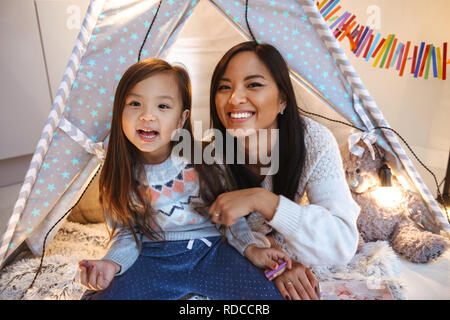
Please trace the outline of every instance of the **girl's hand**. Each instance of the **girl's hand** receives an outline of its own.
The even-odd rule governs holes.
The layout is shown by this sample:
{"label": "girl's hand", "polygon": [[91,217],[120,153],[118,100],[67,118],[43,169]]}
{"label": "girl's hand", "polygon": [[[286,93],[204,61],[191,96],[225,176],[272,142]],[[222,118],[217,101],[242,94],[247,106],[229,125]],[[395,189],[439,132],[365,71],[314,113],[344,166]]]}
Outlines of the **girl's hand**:
{"label": "girl's hand", "polygon": [[238,190],[224,193],[218,196],[209,209],[209,213],[211,216],[211,221],[214,223],[230,226],[236,223],[238,219],[247,215],[252,212],[257,211],[261,213],[268,222],[272,219],[279,202],[279,197],[276,195],[262,188],[250,188],[248,189]]}
{"label": "girl's hand", "polygon": [[244,251],[244,255],[257,267],[262,269],[265,268],[265,273],[269,272],[270,270],[274,270],[278,268],[281,263],[287,262],[286,266],[271,276],[268,280],[271,280],[283,273],[286,268],[291,270],[292,264],[291,259],[287,254],[282,251],[278,249],[272,248],[259,248],[254,244],[250,244]]}
{"label": "girl's hand", "polygon": [[110,284],[114,277],[116,273],[120,272],[121,268],[119,265],[112,261],[108,260],[83,260],[79,262],[80,276],[80,283],[84,286],[91,290],[103,290],[107,288]]}
{"label": "girl's hand", "polygon": [[300,263],[293,260],[292,265],[292,269],[286,271],[275,279],[275,283],[278,289],[282,295],[286,300],[319,300],[318,293],[318,282],[311,270],[307,268]]}

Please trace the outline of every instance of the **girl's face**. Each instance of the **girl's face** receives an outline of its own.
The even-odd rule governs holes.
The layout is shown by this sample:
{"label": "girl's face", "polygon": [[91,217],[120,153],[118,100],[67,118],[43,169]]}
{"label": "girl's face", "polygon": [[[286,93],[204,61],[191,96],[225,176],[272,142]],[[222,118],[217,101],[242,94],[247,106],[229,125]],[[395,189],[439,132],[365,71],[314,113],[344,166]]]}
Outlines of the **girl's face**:
{"label": "girl's face", "polygon": [[274,129],[278,127],[277,122],[277,116],[285,107],[280,98],[278,87],[269,70],[256,54],[250,51],[245,51],[237,54],[230,60],[223,76],[219,81],[218,88],[215,94],[215,99],[216,109],[220,120],[226,129],[241,129],[245,130],[250,129]]}
{"label": "girl's face", "polygon": [[182,102],[177,82],[174,75],[170,73],[158,73],[138,83],[129,91],[125,100],[125,104],[122,115],[122,125],[124,134],[133,145],[141,151],[143,158],[146,163],[161,163],[170,155],[171,149],[171,138],[172,134],[177,128],[181,128],[189,115],[189,110],[182,111]]}

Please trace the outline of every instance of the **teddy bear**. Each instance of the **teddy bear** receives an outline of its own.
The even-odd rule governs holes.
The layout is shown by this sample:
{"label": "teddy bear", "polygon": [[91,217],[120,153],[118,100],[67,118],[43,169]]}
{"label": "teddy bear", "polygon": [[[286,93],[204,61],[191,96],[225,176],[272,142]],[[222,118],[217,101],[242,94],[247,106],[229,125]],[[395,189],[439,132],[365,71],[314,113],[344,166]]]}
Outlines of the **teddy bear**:
{"label": "teddy bear", "polygon": [[391,178],[392,187],[388,189],[380,187],[379,171],[385,163],[383,150],[375,145],[373,155],[361,141],[356,144],[365,150],[361,157],[350,152],[348,143],[340,147],[346,177],[353,198],[361,209],[357,222],[357,226],[360,234],[360,239],[358,247],[358,252],[365,242],[376,241],[388,241],[395,252],[409,261],[415,263],[426,263],[440,256],[450,245],[450,241],[445,237],[439,234],[440,227],[433,219],[420,195],[413,191],[406,189],[392,173]]}

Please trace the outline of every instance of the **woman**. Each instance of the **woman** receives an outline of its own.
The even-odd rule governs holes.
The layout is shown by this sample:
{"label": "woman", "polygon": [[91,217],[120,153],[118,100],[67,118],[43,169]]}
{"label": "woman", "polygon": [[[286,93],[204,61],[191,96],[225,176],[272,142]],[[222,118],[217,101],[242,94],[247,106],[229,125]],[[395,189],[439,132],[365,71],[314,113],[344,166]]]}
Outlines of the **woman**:
{"label": "woman", "polygon": [[[346,182],[338,147],[335,138],[329,130],[311,119],[299,115],[287,65],[279,52],[270,44],[259,44],[253,41],[238,44],[229,50],[218,63],[212,76],[210,98],[212,125],[221,132],[236,137],[237,129],[250,130],[264,129],[268,131],[265,140],[257,133],[257,146],[247,142],[242,149],[247,157],[257,154],[259,149],[268,146],[272,160],[278,158],[277,172],[273,175],[263,175],[261,170],[266,166],[259,156],[255,164],[227,164],[235,181],[236,190],[220,195],[209,209],[213,222],[228,226],[234,224],[238,218],[249,215],[248,221],[256,231],[264,230],[272,244],[286,244],[288,250],[300,263],[296,263],[294,268],[286,271],[274,281],[284,297],[292,299],[314,298],[313,288],[316,284],[316,280],[306,265],[346,264],[355,254],[358,242],[358,234],[356,224],[359,208],[352,198]],[[277,141],[270,141],[271,132],[278,129],[279,135]],[[305,191],[310,204],[306,205],[299,204]]]}

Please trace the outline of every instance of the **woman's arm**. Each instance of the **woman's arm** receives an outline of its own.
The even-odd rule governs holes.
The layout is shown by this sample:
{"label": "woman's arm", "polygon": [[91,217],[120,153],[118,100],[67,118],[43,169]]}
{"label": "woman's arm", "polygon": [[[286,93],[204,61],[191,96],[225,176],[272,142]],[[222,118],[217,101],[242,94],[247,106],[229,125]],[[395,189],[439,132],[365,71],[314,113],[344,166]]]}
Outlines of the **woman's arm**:
{"label": "woman's arm", "polygon": [[249,189],[238,190],[224,193],[218,196],[209,209],[209,213],[211,217],[212,222],[230,226],[236,223],[239,218],[246,216],[252,212],[258,211],[263,215],[266,220],[271,220],[276,211],[279,200],[279,196],[262,188],[247,188]]}
{"label": "woman's arm", "polygon": [[358,232],[356,223],[360,208],[353,200],[342,167],[342,162],[337,145],[332,144],[322,155],[313,169],[306,185],[306,191],[310,205],[303,206],[282,196],[272,219],[267,223],[283,236],[293,253],[295,253],[303,264],[310,265],[347,264],[355,254],[358,243]]}
{"label": "woman's arm", "polygon": [[[321,157],[316,163],[306,185],[306,190],[310,205],[303,206],[282,196],[278,196],[262,188],[254,188],[230,192],[220,195],[210,208],[213,222],[228,225],[232,225],[241,217],[255,211],[260,212],[272,227],[284,237],[291,250],[304,265],[317,265],[346,264],[355,254],[358,242],[358,233],[356,222],[360,209],[352,198],[346,181],[338,148],[335,142],[321,153]],[[213,212],[221,215],[215,217]]]}

